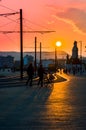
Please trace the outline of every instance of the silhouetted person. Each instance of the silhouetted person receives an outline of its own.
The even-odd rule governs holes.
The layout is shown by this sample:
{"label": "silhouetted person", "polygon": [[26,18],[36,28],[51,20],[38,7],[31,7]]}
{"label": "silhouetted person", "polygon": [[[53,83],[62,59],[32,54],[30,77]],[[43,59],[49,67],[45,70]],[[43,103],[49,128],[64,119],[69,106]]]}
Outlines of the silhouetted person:
{"label": "silhouetted person", "polygon": [[42,64],[41,64],[38,69],[38,75],[39,77],[38,86],[41,82],[41,87],[43,87],[43,80],[44,74],[45,72],[43,67]]}
{"label": "silhouetted person", "polygon": [[[31,87],[32,86],[32,82],[34,73],[34,68],[32,64],[33,63],[30,63],[27,69],[27,72],[28,78],[26,82],[26,85],[28,85],[28,82]],[[29,82],[30,82],[31,83],[29,83]]]}

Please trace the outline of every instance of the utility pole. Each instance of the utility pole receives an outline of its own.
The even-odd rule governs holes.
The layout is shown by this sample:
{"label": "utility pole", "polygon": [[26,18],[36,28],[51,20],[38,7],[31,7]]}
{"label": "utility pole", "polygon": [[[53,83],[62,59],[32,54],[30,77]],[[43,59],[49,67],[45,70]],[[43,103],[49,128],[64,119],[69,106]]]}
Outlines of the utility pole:
{"label": "utility pole", "polygon": [[20,75],[21,81],[23,78],[23,29],[22,16],[22,9],[20,9]]}
{"label": "utility pole", "polygon": [[42,51],[41,53],[42,46],[40,41],[40,65],[41,63],[41,57]]}
{"label": "utility pole", "polygon": [[[17,14],[20,14],[20,31],[16,31],[12,30],[14,31],[10,30],[6,31],[2,30],[0,30],[0,33],[7,34],[16,33],[20,33],[20,78],[23,79],[23,33],[41,33],[39,34],[49,33],[56,32],[52,30],[50,31],[44,31],[46,30],[42,31],[37,30],[35,31],[23,31],[23,24],[22,20],[23,22],[22,17],[22,9],[20,9],[20,12],[16,12],[10,13],[0,14],[0,16],[9,16]],[[36,36],[35,38],[35,70],[36,68]]]}
{"label": "utility pole", "polygon": [[55,70],[56,72],[57,64],[57,49],[55,45]]}
{"label": "utility pole", "polygon": [[37,44],[36,46],[37,42],[37,37],[35,37],[35,64],[34,62],[35,70],[35,76],[36,74],[36,52]]}
{"label": "utility pole", "polygon": [[82,63],[82,41],[80,41],[80,59]]}
{"label": "utility pole", "polygon": [[81,73],[82,71],[82,41],[78,41],[80,42],[80,55],[81,67]]}

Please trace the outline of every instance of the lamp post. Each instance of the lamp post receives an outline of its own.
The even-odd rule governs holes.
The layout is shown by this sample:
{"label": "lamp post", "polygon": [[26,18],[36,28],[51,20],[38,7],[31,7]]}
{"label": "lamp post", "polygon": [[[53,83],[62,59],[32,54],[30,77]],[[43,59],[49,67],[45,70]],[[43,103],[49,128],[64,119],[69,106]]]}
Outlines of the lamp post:
{"label": "lamp post", "polygon": [[58,65],[57,54],[57,47],[60,47],[62,43],[59,41],[57,41],[55,47],[55,72],[56,70]]}
{"label": "lamp post", "polygon": [[23,78],[23,28],[22,15],[22,9],[20,9],[20,75],[21,81]]}
{"label": "lamp post", "polygon": [[55,70],[56,72],[57,64],[57,49],[55,45]]}
{"label": "lamp post", "polygon": [[43,62],[41,61],[42,59],[41,60],[42,48],[42,43],[40,41],[40,64]]}
{"label": "lamp post", "polygon": [[80,59],[82,63],[82,41],[78,41],[80,42]]}
{"label": "lamp post", "polygon": [[80,55],[81,67],[81,73],[82,71],[82,41],[78,41],[80,42]]}
{"label": "lamp post", "polygon": [[37,60],[36,62],[37,58],[36,60],[37,50],[36,51],[37,47],[37,37],[35,37],[35,60],[34,64],[35,70],[35,77],[36,75],[37,63],[36,64]]}

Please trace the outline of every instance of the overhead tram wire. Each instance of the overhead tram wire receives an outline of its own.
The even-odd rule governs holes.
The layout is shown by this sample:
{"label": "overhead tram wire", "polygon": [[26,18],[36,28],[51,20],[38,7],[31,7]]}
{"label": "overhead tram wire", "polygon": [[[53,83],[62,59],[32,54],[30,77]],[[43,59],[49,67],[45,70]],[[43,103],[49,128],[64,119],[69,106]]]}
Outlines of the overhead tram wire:
{"label": "overhead tram wire", "polygon": [[9,13],[6,13],[0,14],[0,16],[3,16],[9,19],[10,20],[15,22],[16,21],[7,17],[7,16],[19,14],[21,12],[17,11],[16,11],[6,6],[0,4],[1,7],[8,9],[13,12]]}
{"label": "overhead tram wire", "polygon": [[[23,33],[41,33],[42,34],[47,33],[56,32],[51,30],[52,31],[47,30],[49,31],[42,30],[44,31],[35,30],[37,31],[23,31]],[[7,16],[12,15],[19,14],[19,12],[15,12],[11,13],[8,13],[0,14],[0,16]],[[9,33],[20,33],[20,31],[0,31],[0,33],[4,33],[2,34]],[[15,21],[15,20],[10,19],[10,20]],[[28,19],[27,21],[29,21]],[[42,27],[43,27],[43,26],[42,25]]]}
{"label": "overhead tram wire", "polygon": [[[15,20],[8,18],[8,16],[18,14],[20,12],[14,12],[12,13],[8,13],[0,14],[0,16],[2,16],[12,21],[8,23],[3,24],[5,25],[0,26],[0,27],[4,27],[12,23],[13,22],[20,23],[16,21],[16,20],[20,19],[18,18]],[[4,35],[5,33],[5,35],[9,40],[13,41],[7,34],[9,33],[6,33],[2,32]]]}
{"label": "overhead tram wire", "polygon": [[16,11],[8,7],[1,4],[0,5],[0,6],[6,9],[8,9],[15,12]]}
{"label": "overhead tram wire", "polygon": [[24,20],[29,21],[27,22],[35,25],[46,29],[48,30],[50,29],[44,26],[33,22],[27,19]]}
{"label": "overhead tram wire", "polygon": [[15,44],[14,41],[16,39],[13,39],[6,34],[4,35],[11,41],[13,41],[11,42]]}
{"label": "overhead tram wire", "polygon": [[[41,33],[41,34],[54,32],[56,31],[23,31],[23,33]],[[9,33],[20,33],[20,31],[0,31],[0,33],[4,33],[2,34]]]}
{"label": "overhead tram wire", "polygon": [[[14,10],[6,6],[0,4],[1,7],[11,10],[11,11],[14,11],[13,13],[0,14],[0,16],[9,16],[9,15],[15,15],[15,14],[19,14],[20,12],[17,12]],[[38,24],[33,22],[27,19],[24,20],[28,21],[28,22],[44,28],[44,26]],[[40,31],[36,31],[36,32],[32,31],[32,33],[40,33],[42,34],[45,33],[45,31],[40,32]],[[49,31],[47,31],[46,33],[49,33]],[[55,31],[50,31],[50,32],[55,32]],[[27,32],[27,33],[31,33],[31,31],[30,32]],[[13,21],[15,20],[9,19]],[[49,30],[48,28],[45,29]],[[25,33],[26,33],[26,32]]]}
{"label": "overhead tram wire", "polygon": [[[15,10],[1,4],[0,5],[2,7],[8,9],[15,12],[12,13],[0,14],[0,16],[6,16],[13,15],[21,13],[16,11]],[[42,33],[42,34],[46,32],[47,33],[52,32],[56,32],[54,31],[32,31],[32,33]],[[31,23],[44,28],[44,26],[37,24],[29,20],[25,19],[27,21]],[[31,31],[26,31],[28,32],[25,31],[24,33],[31,33]],[[12,33],[14,32],[8,32],[10,31],[6,32],[7,33]],[[1,31],[0,31],[1,34],[3,32]],[[14,33],[19,33],[17,32],[19,31],[15,32]],[[45,29],[50,30],[48,28]],[[4,33],[5,33],[5,32],[4,31]]]}
{"label": "overhead tram wire", "polygon": [[[23,48],[35,48],[33,47],[26,47],[26,46]],[[49,46],[47,47],[41,47],[43,48],[51,48]],[[39,48],[40,48],[40,47],[36,47]]]}
{"label": "overhead tram wire", "polygon": [[[36,25],[43,28],[44,30],[40,31],[41,30],[36,30],[34,31],[31,27],[31,31],[22,31],[25,33],[42,33],[40,34],[48,33],[55,32],[57,31],[49,30],[49,28],[46,28],[46,27],[39,24],[33,22],[27,19],[23,18],[23,20],[28,22],[29,23]],[[30,26],[26,25],[24,25],[28,27]],[[46,29],[44,29],[44,28],[45,28]]]}
{"label": "overhead tram wire", "polygon": [[0,16],[3,16],[8,19],[12,21],[17,23],[16,20],[9,18],[7,16],[19,14],[19,12],[15,12],[13,13],[8,13],[0,14]]}
{"label": "overhead tram wire", "polygon": [[[35,31],[23,31],[23,33],[41,33],[42,34],[47,33],[56,32],[52,30],[51,31],[47,30],[49,31],[44,30],[42,31],[37,30]],[[10,30],[6,31],[2,30],[1,32],[0,30],[0,33],[6,34],[7,33],[20,33],[20,31],[8,31]],[[11,20],[15,22],[17,21],[13,20]],[[6,15],[6,14],[5,13],[5,15]]]}
{"label": "overhead tram wire", "polygon": [[1,4],[0,5],[0,6],[13,12],[9,13],[0,14],[0,16],[4,16],[4,17],[9,19],[10,20],[14,22],[16,22],[16,21],[7,17],[7,16],[19,14],[20,12],[10,8]]}
{"label": "overhead tram wire", "polygon": [[0,16],[7,16],[12,15],[19,14],[19,12],[16,12],[12,13],[8,13],[0,14]]}
{"label": "overhead tram wire", "polygon": [[[0,16],[6,18],[10,20],[11,22],[6,23],[0,26],[0,27],[4,27],[12,23],[13,22],[18,23],[19,25],[18,19],[20,18],[18,18],[15,20],[8,17],[9,16],[15,15],[20,13],[17,11],[16,11],[12,13],[6,13],[0,14]],[[13,39],[8,36],[7,33],[2,33],[5,34],[6,37],[13,42]],[[10,10],[15,11],[11,9],[10,9]],[[8,9],[10,8],[6,8]],[[1,5],[0,4],[0,6],[1,6]],[[16,22],[16,20],[17,20],[17,21]]]}
{"label": "overhead tram wire", "polygon": [[0,28],[3,27],[4,27],[12,23],[13,21],[6,23],[0,26]]}
{"label": "overhead tram wire", "polygon": [[47,33],[56,32],[51,30],[52,31],[44,31],[46,30],[40,31],[39,30],[33,31],[23,31],[22,28],[23,28],[22,25],[22,9],[20,9],[20,12],[10,13],[0,14],[0,16],[5,16],[14,15],[19,13],[20,15],[20,31],[9,31],[11,30],[5,31],[0,31],[0,33],[6,34],[7,33],[20,33],[20,41],[21,47],[20,45],[21,51],[21,79],[23,79],[23,46],[22,48],[23,44],[23,40],[21,39],[23,39],[22,35],[24,34],[22,33],[41,33],[42,34]]}
{"label": "overhead tram wire", "polygon": [[28,29],[33,30],[33,27],[32,29],[30,25],[27,25],[26,21],[23,19],[23,23],[25,28],[27,29],[30,28]]}

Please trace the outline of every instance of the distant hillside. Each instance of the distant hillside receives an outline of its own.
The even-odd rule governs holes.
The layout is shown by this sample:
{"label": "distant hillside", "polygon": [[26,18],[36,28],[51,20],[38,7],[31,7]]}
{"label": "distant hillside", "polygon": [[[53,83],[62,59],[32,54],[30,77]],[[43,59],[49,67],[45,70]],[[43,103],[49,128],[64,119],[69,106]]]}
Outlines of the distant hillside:
{"label": "distant hillside", "polygon": [[[10,55],[14,57],[15,60],[19,60],[20,58],[20,53],[19,52],[15,52],[11,51],[13,52],[0,52],[0,56],[6,56]],[[55,52],[42,52],[42,59],[54,59],[55,57]],[[58,51],[57,54],[57,58],[64,58],[65,60],[67,53],[63,51]],[[34,52],[25,52],[24,51],[23,56],[28,55],[32,55],[34,58],[35,54]],[[37,52],[37,58],[38,60],[40,56],[40,52]]]}

